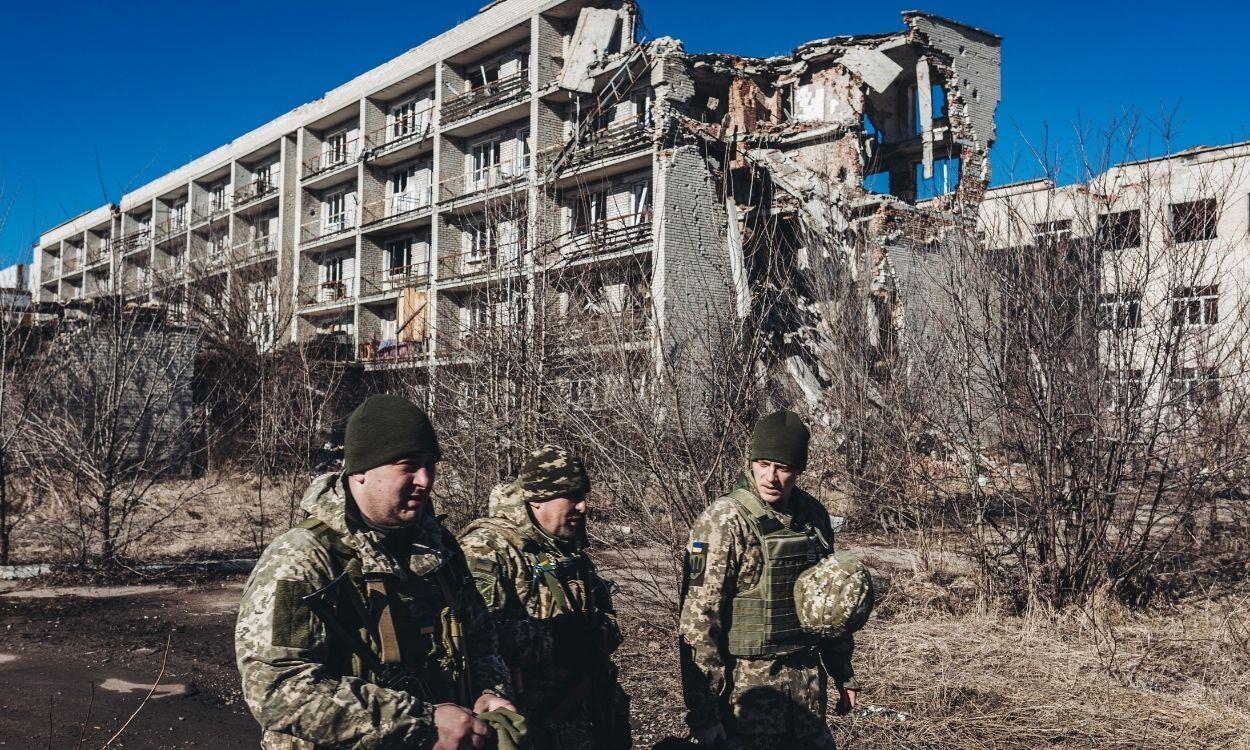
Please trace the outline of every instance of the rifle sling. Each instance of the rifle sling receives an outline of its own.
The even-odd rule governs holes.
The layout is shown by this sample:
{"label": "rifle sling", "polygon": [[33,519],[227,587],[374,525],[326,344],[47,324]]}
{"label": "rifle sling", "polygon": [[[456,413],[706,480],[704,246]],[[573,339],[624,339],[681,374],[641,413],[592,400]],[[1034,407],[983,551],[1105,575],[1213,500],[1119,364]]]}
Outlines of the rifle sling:
{"label": "rifle sling", "polygon": [[394,620],[392,597],[384,580],[371,579],[366,581],[366,587],[372,605],[376,600],[379,604],[377,619],[377,633],[381,649],[381,663],[388,665],[399,665],[402,661],[398,637]]}

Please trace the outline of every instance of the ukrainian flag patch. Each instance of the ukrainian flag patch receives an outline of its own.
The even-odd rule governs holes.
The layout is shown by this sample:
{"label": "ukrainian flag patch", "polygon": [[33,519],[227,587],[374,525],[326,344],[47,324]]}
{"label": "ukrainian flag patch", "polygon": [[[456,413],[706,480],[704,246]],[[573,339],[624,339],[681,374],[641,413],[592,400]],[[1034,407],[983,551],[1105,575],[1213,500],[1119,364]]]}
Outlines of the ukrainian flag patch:
{"label": "ukrainian flag patch", "polygon": [[687,562],[687,570],[688,576],[692,585],[697,585],[701,583],[706,567],[706,553],[708,549],[708,545],[705,541],[693,540],[688,547]]}

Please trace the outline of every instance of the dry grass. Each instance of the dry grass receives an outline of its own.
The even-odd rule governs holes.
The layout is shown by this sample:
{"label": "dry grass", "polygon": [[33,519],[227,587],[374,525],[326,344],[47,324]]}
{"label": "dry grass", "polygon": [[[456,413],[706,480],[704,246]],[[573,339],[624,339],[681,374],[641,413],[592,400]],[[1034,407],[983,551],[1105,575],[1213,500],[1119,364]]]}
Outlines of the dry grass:
{"label": "dry grass", "polygon": [[[831,719],[840,748],[955,748],[1005,750],[1125,748],[1250,748],[1250,592],[1192,601],[1135,614],[1110,604],[1100,606],[1095,615],[1075,610],[1014,616],[959,595],[959,585],[938,585],[929,579],[910,577],[891,586],[869,626],[857,638],[856,669],[863,683],[862,704],[886,710]],[[626,688],[633,695],[636,744],[644,748],[667,734],[681,735],[683,715],[675,649],[667,618],[626,608],[625,623],[629,636],[620,656]]]}
{"label": "dry grass", "polygon": [[1135,615],[1107,604],[1094,617],[1084,612],[1034,613],[1021,617],[974,609],[960,614],[933,607],[925,584],[912,582],[891,593],[894,598],[911,597],[908,588],[921,590],[913,602],[897,602],[892,615],[873,622],[858,639],[857,669],[864,677],[866,702],[911,715],[908,721],[862,715],[837,723],[842,747],[901,748],[982,748],[998,750],[1033,748],[1250,748],[1250,651],[1247,646],[1250,595],[1232,596],[1216,601],[1197,601]]}

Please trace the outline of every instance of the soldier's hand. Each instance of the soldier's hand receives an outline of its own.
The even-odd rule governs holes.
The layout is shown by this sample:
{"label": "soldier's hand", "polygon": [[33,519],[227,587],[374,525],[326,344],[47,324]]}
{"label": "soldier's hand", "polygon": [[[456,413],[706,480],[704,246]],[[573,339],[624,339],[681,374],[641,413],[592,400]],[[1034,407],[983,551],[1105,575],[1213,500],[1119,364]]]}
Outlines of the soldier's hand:
{"label": "soldier's hand", "polygon": [[434,716],[437,740],[432,750],[467,750],[485,747],[490,736],[490,730],[484,723],[476,719],[473,714],[463,707],[450,703],[436,704]]}
{"label": "soldier's hand", "polygon": [[696,738],[701,746],[707,746],[715,748],[728,746],[728,738],[723,725],[719,723],[702,730],[698,730],[694,732]]}
{"label": "soldier's hand", "polygon": [[853,689],[839,688],[839,698],[835,710],[838,715],[847,715],[857,707],[857,691]]}
{"label": "soldier's hand", "polygon": [[483,693],[474,704],[473,713],[480,714],[499,709],[505,709],[516,712],[516,708],[514,704],[508,700],[493,694],[487,693]]}

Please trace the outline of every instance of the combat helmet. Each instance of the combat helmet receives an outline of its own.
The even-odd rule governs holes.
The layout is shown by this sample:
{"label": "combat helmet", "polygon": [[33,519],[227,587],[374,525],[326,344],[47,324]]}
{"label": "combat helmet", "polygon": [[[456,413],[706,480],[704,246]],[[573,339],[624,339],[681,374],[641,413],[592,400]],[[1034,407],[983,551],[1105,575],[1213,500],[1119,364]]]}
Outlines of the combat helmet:
{"label": "combat helmet", "polygon": [[799,624],[806,631],[826,638],[836,638],[850,634],[862,628],[872,611],[875,595],[871,575],[865,565],[849,553],[839,552],[826,558],[802,573],[794,584],[794,596]]}

